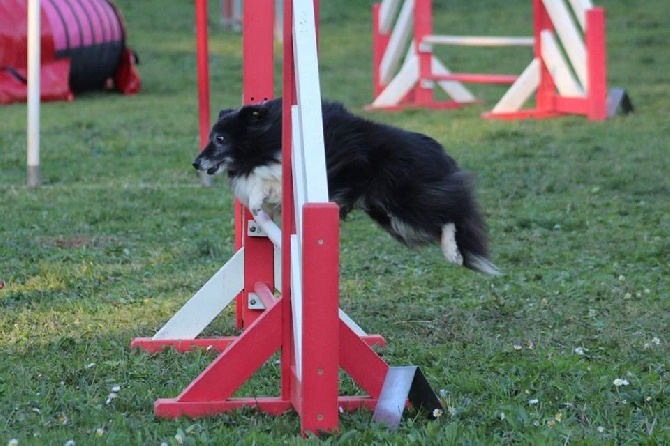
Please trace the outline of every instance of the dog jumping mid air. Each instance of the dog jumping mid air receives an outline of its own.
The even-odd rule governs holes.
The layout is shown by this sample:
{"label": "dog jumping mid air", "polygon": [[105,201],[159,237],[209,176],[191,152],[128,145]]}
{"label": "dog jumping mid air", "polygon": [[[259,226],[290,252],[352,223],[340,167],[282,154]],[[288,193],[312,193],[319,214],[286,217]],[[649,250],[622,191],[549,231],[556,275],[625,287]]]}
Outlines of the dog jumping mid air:
{"label": "dog jumping mid air", "polygon": [[[339,103],[322,101],[322,110],[329,199],[338,204],[342,220],[355,208],[363,209],[370,217],[395,238],[409,247],[439,242],[446,260],[486,274],[498,275],[499,271],[488,258],[486,228],[473,192],[471,175],[461,170],[438,142],[425,135],[370,121],[351,114]],[[260,104],[222,110],[211,131],[209,143],[192,163],[195,168],[210,175],[226,172],[234,194],[255,215],[262,209],[271,214],[281,210],[281,157],[282,99],[278,98]]]}

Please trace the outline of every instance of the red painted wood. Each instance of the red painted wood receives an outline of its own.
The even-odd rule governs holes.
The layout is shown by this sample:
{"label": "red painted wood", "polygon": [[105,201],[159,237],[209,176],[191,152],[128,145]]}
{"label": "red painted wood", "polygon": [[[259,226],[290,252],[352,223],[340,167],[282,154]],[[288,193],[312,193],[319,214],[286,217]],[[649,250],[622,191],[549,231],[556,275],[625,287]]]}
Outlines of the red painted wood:
{"label": "red painted wood", "polygon": [[[283,67],[282,88],[283,92],[282,113],[282,224],[281,282],[282,294],[288,302],[291,298],[291,237],[295,232],[295,218],[293,200],[292,151],[292,126],[291,107],[296,101],[293,49],[292,17],[293,15],[292,0],[284,0],[283,25]],[[287,400],[291,395],[291,382],[290,371],[294,358],[293,347],[292,316],[291,305],[285,305],[283,311],[281,365],[282,372],[281,387],[281,396]]]}
{"label": "red painted wood", "polygon": [[423,106],[427,105],[433,102],[433,88],[432,83],[427,82],[432,76],[432,49],[422,51],[420,45],[426,35],[432,35],[432,0],[415,0],[414,11],[414,40],[415,50],[419,60],[419,80],[417,84],[414,88],[414,99],[417,104]]}
{"label": "red painted wood", "polygon": [[208,50],[207,11],[207,0],[196,0],[195,8],[196,10],[196,42],[197,64],[198,92],[199,135],[200,150],[204,149],[208,142],[210,129],[210,101],[209,78]]}
{"label": "red painted wood", "polygon": [[339,338],[339,359],[340,365],[364,391],[373,398],[378,398],[389,366],[385,361],[381,358],[358,336],[347,326],[344,322],[340,321]]}
{"label": "red painted wood", "polygon": [[[259,103],[274,98],[274,3],[266,0],[245,0],[243,23],[244,36],[243,41],[243,104]],[[251,237],[247,236],[247,224],[253,217],[246,209],[242,215],[241,234],[245,251],[244,262],[244,286],[241,298],[237,298],[238,310],[241,314],[242,328],[246,328],[262,314],[262,310],[253,310],[248,308],[248,293],[253,292],[253,288],[256,282],[274,284],[274,250],[273,245],[267,238]]]}
{"label": "red painted wood", "polygon": [[338,366],[339,338],[336,334],[339,326],[339,208],[335,203],[308,203],[303,206],[303,229],[302,240],[303,262],[303,304],[302,407],[301,418],[302,432],[335,431],[338,427],[338,387],[339,381]]}
{"label": "red painted wood", "polygon": [[222,337],[220,338],[205,338],[174,340],[155,340],[151,338],[135,338],[131,343],[131,348],[139,348],[150,353],[158,353],[168,348],[172,348],[180,352],[186,352],[199,349],[211,349],[215,351],[222,352],[238,338],[236,337]]}
{"label": "red painted wood", "polygon": [[587,51],[587,66],[588,78],[587,93],[589,100],[589,107],[587,115],[590,120],[603,120],[607,118],[607,83],[605,21],[605,13],[602,7],[589,9],[586,14],[585,39]]}
{"label": "red painted wood", "polygon": [[234,392],[281,347],[281,317],[282,299],[257,319],[222,353],[177,397],[177,401],[186,402],[221,401],[231,397]]}
{"label": "red painted wood", "polygon": [[182,416],[195,417],[211,416],[211,415],[228,411],[240,409],[246,407],[254,407],[266,413],[273,415],[279,415],[291,409],[291,402],[275,397],[256,397],[254,398],[232,398],[222,401],[204,401],[186,402],[173,398],[166,398],[158,399],[154,404],[154,409],[156,416],[167,418],[177,418]]}

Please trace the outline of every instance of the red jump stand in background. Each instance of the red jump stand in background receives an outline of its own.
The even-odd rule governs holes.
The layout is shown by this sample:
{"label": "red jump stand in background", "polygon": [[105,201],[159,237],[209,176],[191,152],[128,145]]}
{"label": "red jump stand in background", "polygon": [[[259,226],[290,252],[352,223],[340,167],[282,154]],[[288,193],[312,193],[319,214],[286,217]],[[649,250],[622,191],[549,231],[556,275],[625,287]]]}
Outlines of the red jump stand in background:
{"label": "red jump stand in background", "polygon": [[[484,117],[502,119],[545,118],[568,114],[582,114],[593,120],[602,120],[615,114],[620,107],[624,113],[632,111],[632,104],[623,90],[614,89],[607,95],[605,29],[605,16],[603,8],[593,7],[589,0],[568,3],[564,0],[533,0],[533,15],[534,31],[532,37],[503,37],[434,35],[432,27],[432,0],[385,0],[373,6],[374,80],[374,100],[369,109],[396,110],[410,107],[455,108],[479,102],[464,84],[468,83],[509,84],[510,88],[490,112],[484,113]],[[480,47],[533,46],[534,58],[525,70],[519,75],[483,73],[454,73],[433,54],[434,45]],[[434,90],[437,85],[443,90],[450,99],[439,101],[434,98]],[[521,107],[535,94],[535,108],[525,109]]]}

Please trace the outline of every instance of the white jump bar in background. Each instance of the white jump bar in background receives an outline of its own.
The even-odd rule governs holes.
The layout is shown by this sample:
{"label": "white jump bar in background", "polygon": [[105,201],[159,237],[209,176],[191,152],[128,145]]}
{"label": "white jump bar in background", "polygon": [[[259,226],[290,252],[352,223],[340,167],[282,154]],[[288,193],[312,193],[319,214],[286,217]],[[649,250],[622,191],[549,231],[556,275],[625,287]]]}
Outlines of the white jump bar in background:
{"label": "white jump bar in background", "polygon": [[421,44],[434,45],[476,46],[502,47],[505,46],[533,46],[535,42],[534,37],[497,37],[475,36],[457,36],[435,35],[427,35],[423,39]]}

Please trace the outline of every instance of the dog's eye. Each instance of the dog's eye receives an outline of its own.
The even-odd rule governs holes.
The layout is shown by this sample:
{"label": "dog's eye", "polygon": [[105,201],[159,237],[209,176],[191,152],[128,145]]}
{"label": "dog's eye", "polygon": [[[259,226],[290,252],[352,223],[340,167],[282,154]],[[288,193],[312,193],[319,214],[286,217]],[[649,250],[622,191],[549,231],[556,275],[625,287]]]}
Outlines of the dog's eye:
{"label": "dog's eye", "polygon": [[216,142],[221,143],[225,142],[225,137],[221,135],[217,135],[215,138]]}

